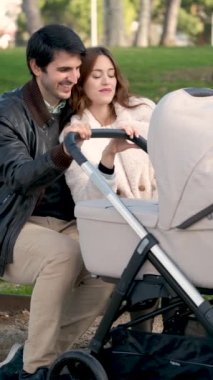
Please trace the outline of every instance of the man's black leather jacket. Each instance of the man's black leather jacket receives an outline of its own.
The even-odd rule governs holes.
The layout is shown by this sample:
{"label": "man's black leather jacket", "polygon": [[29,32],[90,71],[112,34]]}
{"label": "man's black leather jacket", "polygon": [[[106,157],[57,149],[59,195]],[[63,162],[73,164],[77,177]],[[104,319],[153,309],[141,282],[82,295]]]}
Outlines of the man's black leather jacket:
{"label": "man's black leather jacket", "polygon": [[[11,92],[4,94],[0,97],[0,276],[4,274],[5,265],[12,262],[14,244],[21,229],[33,212],[46,187],[62,176],[64,171],[71,164],[71,159],[64,153],[62,145],[58,144],[59,124],[60,120],[55,119],[47,110],[38,87],[34,79],[24,86]],[[57,123],[58,127],[58,133],[52,137],[53,123]],[[71,110],[68,104],[62,114],[71,116]],[[70,202],[72,202],[71,195],[70,196]]]}

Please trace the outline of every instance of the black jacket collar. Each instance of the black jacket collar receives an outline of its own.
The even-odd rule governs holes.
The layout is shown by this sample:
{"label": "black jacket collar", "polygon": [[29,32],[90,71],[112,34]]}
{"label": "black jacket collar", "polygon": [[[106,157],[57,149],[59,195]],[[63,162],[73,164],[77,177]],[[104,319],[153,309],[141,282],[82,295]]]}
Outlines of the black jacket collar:
{"label": "black jacket collar", "polygon": [[[23,87],[23,97],[26,104],[31,113],[33,118],[38,125],[38,126],[43,127],[44,124],[48,125],[52,123],[54,119],[48,110],[44,102],[39,88],[35,79],[33,78],[32,80],[26,83]],[[71,108],[71,105],[67,102],[61,113],[60,117],[59,126],[61,131],[66,123],[69,122],[73,112]]]}
{"label": "black jacket collar", "polygon": [[32,80],[26,83],[23,87],[23,97],[26,104],[31,113],[33,118],[40,127],[41,127],[45,124],[49,124],[51,122],[52,116],[47,109],[47,108],[44,102],[39,88],[35,79],[33,78]]}

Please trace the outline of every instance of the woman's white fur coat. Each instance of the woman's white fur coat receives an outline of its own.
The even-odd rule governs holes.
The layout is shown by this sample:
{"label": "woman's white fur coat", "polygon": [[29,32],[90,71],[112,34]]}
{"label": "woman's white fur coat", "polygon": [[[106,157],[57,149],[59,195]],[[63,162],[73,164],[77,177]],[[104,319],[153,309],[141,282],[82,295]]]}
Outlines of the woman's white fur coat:
{"label": "woman's white fur coat", "polygon": [[[114,175],[107,175],[100,172],[105,178],[112,189],[121,197],[149,199],[156,197],[156,189],[155,185],[154,172],[148,156],[145,152],[140,149],[133,148],[117,154],[115,160],[115,171]],[[142,98],[130,97],[131,104],[140,104],[135,108],[125,108],[115,103],[116,120],[113,124],[103,127],[108,128],[120,128],[126,124],[130,124],[138,128],[140,134],[146,139],[147,136],[150,118],[155,105],[152,101],[146,98]],[[75,203],[81,200],[101,198],[104,197],[74,160],[65,173],[66,181],[71,191]],[[101,159],[102,152],[108,143],[110,139],[102,138],[92,138],[81,143],[81,150],[88,160],[97,167]],[[102,128],[100,124],[93,116],[90,111],[86,109],[81,117],[76,115],[72,117],[71,122],[83,121],[89,124],[91,128]],[[63,131],[60,137],[60,141],[63,141]]]}

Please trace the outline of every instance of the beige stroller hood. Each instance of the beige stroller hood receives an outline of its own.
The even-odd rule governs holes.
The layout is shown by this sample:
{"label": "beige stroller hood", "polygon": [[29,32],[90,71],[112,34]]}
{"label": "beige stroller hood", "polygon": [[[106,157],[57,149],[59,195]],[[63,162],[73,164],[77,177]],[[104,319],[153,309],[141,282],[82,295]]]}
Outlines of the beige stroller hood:
{"label": "beige stroller hood", "polygon": [[[155,170],[159,197],[159,217],[158,226],[162,229],[169,229],[178,226],[193,217],[213,204],[213,91],[210,89],[201,89],[194,92],[195,89],[180,89],[166,95],[160,100],[153,113],[151,120],[148,138],[148,149],[149,155]],[[191,226],[190,229],[213,229],[212,215],[208,209],[205,217],[200,218],[200,220]]]}

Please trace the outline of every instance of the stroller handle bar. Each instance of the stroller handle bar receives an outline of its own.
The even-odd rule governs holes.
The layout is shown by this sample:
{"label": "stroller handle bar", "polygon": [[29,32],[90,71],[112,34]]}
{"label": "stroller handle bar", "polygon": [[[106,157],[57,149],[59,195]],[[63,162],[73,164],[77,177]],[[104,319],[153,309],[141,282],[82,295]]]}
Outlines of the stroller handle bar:
{"label": "stroller handle bar", "polygon": [[[123,130],[119,129],[105,129],[101,128],[103,129],[92,129],[91,131],[92,133],[91,138],[123,138],[129,140],[133,142],[146,152],[147,152],[147,143],[146,139],[141,136],[137,137],[130,138]],[[79,142],[80,137],[78,133],[74,132],[71,132],[66,135],[64,142],[65,146],[67,150],[79,165],[80,165],[87,161],[86,157],[82,154],[80,150],[76,144],[78,140]]]}

